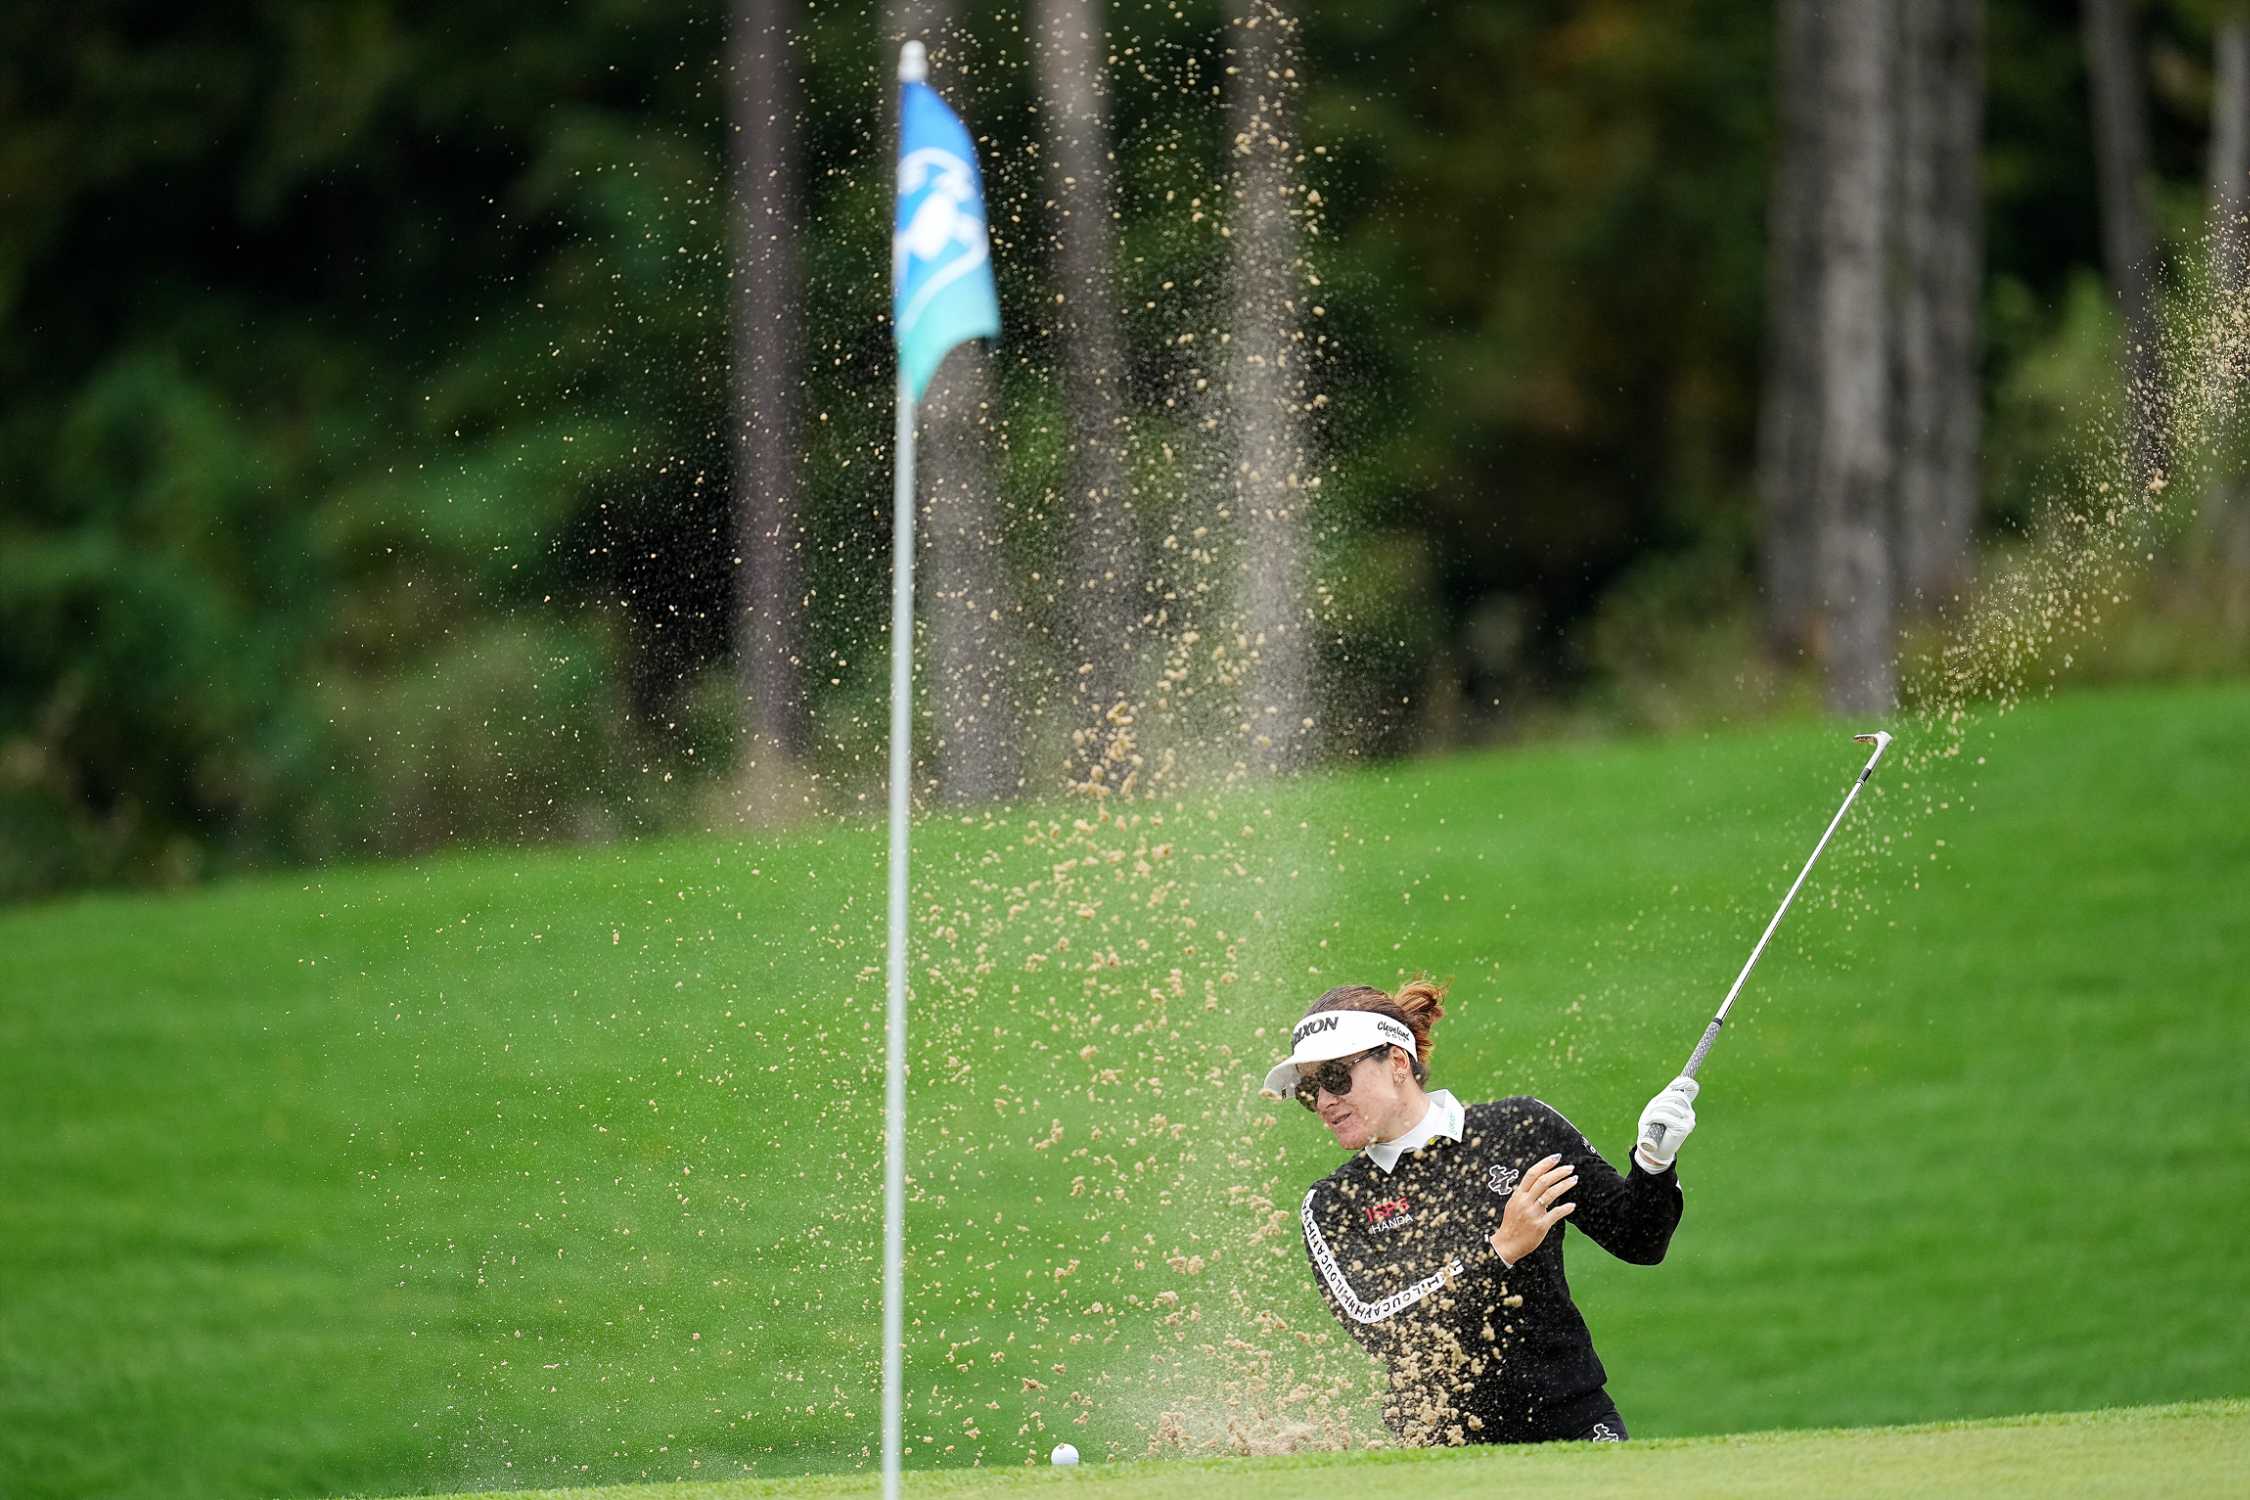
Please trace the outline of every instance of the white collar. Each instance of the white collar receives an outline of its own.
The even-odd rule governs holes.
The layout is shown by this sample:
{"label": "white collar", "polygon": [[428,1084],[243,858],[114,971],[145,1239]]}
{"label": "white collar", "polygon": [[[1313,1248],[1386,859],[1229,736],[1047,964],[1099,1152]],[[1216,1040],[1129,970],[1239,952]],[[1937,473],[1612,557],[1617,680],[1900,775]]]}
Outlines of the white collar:
{"label": "white collar", "polygon": [[1458,1141],[1462,1137],[1464,1125],[1464,1109],[1449,1090],[1438,1090],[1429,1095],[1429,1107],[1417,1125],[1393,1141],[1370,1143],[1363,1151],[1388,1175],[1403,1157],[1436,1137],[1444,1136]]}

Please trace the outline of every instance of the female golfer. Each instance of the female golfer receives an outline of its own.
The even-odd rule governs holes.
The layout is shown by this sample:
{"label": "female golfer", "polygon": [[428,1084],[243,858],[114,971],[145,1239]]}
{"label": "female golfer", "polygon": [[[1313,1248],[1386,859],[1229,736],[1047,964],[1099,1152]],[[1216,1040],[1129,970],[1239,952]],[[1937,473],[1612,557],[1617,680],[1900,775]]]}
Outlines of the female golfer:
{"label": "female golfer", "polygon": [[1315,1280],[1340,1323],[1390,1368],[1385,1421],[1404,1441],[1427,1445],[1572,1439],[1617,1442],[1628,1435],[1564,1273],[1565,1219],[1611,1254],[1638,1265],[1660,1262],[1683,1209],[1673,1158],[1694,1125],[1695,1081],[1677,1077],[1642,1111],[1632,1163],[1620,1176],[1561,1114],[1523,1095],[1465,1106],[1446,1090],[1426,1091],[1431,1028],[1442,1015],[1442,987],[1417,979],[1394,996],[1368,986],[1331,988],[1293,1029],[1291,1053],[1265,1079],[1268,1094],[1299,1099],[1353,1157],[1307,1192],[1300,1217]]}

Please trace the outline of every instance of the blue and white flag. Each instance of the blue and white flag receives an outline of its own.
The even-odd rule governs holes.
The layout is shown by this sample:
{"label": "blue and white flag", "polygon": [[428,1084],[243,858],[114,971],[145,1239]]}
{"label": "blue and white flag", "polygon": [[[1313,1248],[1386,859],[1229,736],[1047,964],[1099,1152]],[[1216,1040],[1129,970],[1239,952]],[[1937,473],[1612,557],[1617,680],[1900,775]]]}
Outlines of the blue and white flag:
{"label": "blue and white flag", "polygon": [[919,401],[942,359],[954,346],[971,338],[998,336],[999,318],[981,180],[970,135],[964,125],[924,81],[903,83],[893,252],[894,324],[903,387],[910,399]]}

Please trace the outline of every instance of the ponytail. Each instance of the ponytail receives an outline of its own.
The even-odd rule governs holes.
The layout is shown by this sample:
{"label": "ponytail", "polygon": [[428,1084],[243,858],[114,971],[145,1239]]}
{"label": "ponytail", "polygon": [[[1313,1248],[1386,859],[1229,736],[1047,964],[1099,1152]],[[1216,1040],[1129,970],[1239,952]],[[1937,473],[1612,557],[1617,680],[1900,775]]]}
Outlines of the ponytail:
{"label": "ponytail", "polygon": [[1418,1068],[1418,1077],[1425,1077],[1432,1046],[1431,1034],[1437,1021],[1445,1014],[1441,1003],[1446,987],[1425,977],[1418,977],[1403,986],[1392,998],[1416,1039]]}

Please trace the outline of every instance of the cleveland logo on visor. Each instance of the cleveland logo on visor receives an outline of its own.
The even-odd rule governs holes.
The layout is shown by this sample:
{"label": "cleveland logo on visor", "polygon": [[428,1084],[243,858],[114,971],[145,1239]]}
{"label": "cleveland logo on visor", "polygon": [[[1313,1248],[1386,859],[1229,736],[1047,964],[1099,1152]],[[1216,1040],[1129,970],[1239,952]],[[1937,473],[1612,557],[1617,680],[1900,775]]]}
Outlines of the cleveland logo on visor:
{"label": "cleveland logo on visor", "polygon": [[1372,1034],[1375,1044],[1388,1044],[1400,1046],[1411,1052],[1415,1050],[1411,1033],[1406,1027],[1391,1018],[1368,1012],[1356,1011],[1327,1012],[1306,1018],[1292,1032],[1292,1047],[1300,1048],[1311,1038],[1334,1030],[1350,1022],[1355,1029]]}

